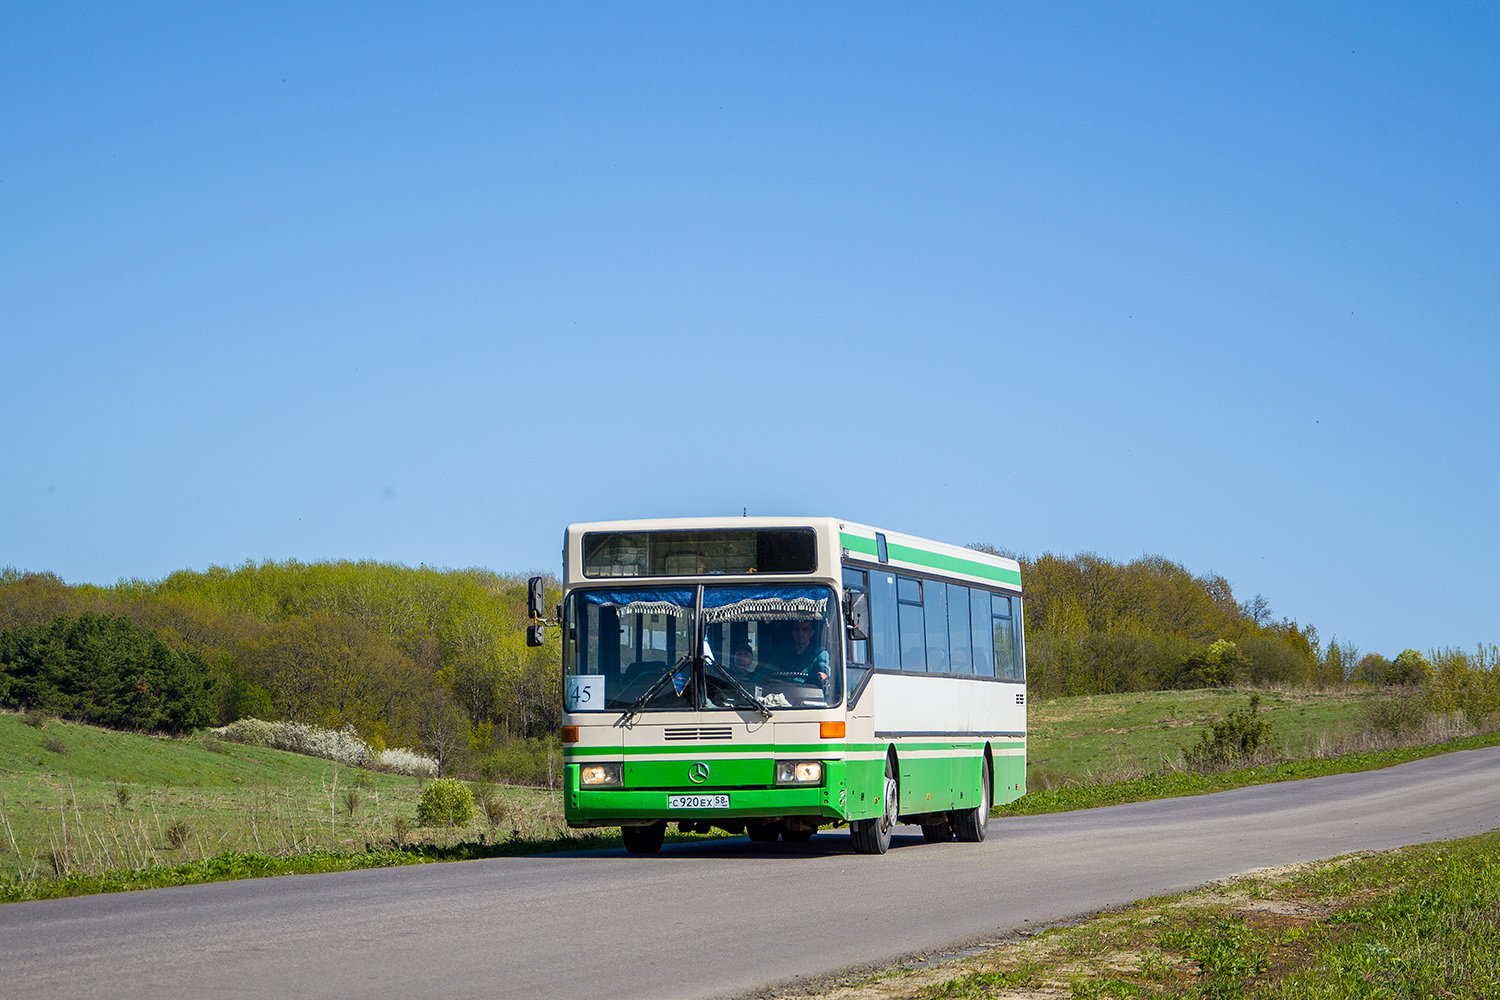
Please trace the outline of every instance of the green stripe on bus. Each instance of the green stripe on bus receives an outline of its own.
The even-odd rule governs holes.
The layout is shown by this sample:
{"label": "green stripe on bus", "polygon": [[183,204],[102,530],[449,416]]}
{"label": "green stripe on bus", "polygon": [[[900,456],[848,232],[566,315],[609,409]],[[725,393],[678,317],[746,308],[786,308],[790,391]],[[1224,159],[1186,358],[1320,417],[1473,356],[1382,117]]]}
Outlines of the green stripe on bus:
{"label": "green stripe on bus", "polygon": [[[889,559],[949,572],[959,573],[1017,586],[1021,585],[1021,575],[1017,571],[955,556],[933,552],[892,542],[887,545]],[[868,555],[877,555],[875,540],[841,532],[840,539],[842,548]]]}
{"label": "green stripe on bus", "polygon": [[[681,745],[630,747],[569,747],[564,750],[565,758],[578,756],[668,754],[686,755],[716,753],[732,753],[787,756],[791,754],[816,756],[821,752],[865,752],[886,750],[888,743],[850,744],[829,742],[816,744],[724,744],[700,743],[688,746]],[[897,750],[981,749],[985,740],[968,740],[957,737],[948,741],[896,742]],[[990,741],[991,747],[999,749],[1024,748],[1025,743],[1017,741]]]}

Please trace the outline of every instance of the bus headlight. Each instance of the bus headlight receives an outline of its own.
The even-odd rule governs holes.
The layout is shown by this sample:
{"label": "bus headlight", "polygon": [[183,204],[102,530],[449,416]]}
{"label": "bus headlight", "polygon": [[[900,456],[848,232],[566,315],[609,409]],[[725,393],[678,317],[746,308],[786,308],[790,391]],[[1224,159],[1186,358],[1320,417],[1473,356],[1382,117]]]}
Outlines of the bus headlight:
{"label": "bus headlight", "polygon": [[776,765],[775,778],[777,785],[797,785],[821,783],[823,775],[823,764],[818,761],[778,761]]}
{"label": "bus headlight", "polygon": [[596,787],[607,786],[618,786],[622,784],[622,765],[618,763],[603,763],[601,764],[583,764],[580,769],[580,784],[584,786]]}

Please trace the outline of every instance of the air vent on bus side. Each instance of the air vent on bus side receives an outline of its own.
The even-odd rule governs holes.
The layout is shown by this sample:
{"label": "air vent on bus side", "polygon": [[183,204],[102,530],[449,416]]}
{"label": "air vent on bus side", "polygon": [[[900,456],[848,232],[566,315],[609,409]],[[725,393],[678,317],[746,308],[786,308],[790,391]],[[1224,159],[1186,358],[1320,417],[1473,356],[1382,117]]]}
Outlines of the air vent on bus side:
{"label": "air vent on bus side", "polygon": [[1021,705],[1025,704],[1025,697],[1024,693],[1018,693],[1016,696],[1016,704]]}
{"label": "air vent on bus side", "polygon": [[733,729],[728,726],[706,726],[704,727],[670,727],[665,730],[665,740],[672,741],[728,740],[733,738]]}

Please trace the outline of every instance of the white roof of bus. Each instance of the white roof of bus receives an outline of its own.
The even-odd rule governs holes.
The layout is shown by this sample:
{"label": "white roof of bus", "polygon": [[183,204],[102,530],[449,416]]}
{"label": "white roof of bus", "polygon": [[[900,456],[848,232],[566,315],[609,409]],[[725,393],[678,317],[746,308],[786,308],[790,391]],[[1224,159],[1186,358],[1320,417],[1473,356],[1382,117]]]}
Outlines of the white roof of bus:
{"label": "white roof of bus", "polygon": [[1020,568],[1017,561],[968,548],[829,517],[723,517],[664,518],[578,523],[568,525],[568,537],[578,538],[585,532],[606,531],[613,532],[667,530],[727,530],[763,527],[811,527],[838,538],[847,558],[877,565],[876,534],[883,534],[886,539],[890,566],[977,579],[989,584],[1020,590]]}

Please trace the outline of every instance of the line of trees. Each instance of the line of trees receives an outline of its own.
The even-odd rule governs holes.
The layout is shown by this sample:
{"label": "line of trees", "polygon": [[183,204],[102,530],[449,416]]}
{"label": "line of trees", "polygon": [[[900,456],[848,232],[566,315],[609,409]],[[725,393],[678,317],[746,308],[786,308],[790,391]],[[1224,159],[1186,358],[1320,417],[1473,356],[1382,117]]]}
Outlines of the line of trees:
{"label": "line of trees", "polygon": [[1193,575],[1184,566],[1155,555],[1121,563],[1094,554],[1021,556],[984,544],[973,544],[973,549],[1019,559],[1025,592],[1028,684],[1035,695],[1048,696],[1241,684],[1334,685],[1358,678],[1392,684],[1402,681],[1382,656],[1366,663],[1352,643],[1321,642],[1316,628],[1288,618],[1274,619],[1268,601],[1260,595],[1244,601],[1237,600],[1228,581],[1217,575]]}
{"label": "line of trees", "polygon": [[48,624],[61,614],[118,616],[152,631],[170,647],[194,654],[210,667],[215,697],[210,721],[222,724],[246,716],[308,723],[335,729],[351,727],[376,745],[420,745],[425,730],[449,726],[456,709],[471,731],[471,751],[482,756],[493,745],[552,734],[560,711],[557,638],[541,649],[527,648],[524,634],[526,589],[524,579],[480,570],[439,570],[370,562],[267,562],[175,573],[160,581],[124,581],[112,587],[69,586],[53,575],[0,571],[0,633]]}
{"label": "line of trees", "polygon": [[[246,716],[356,730],[371,745],[425,746],[449,760],[531,761],[526,767],[544,773],[561,708],[558,638],[554,631],[540,650],[525,646],[525,579],[482,570],[439,570],[370,562],[303,563],[291,560],[177,572],[160,581],[124,581],[112,587],[69,586],[53,575],[0,571],[0,649],[82,648],[112,634],[139,662],[165,664],[162,651],[179,651],[207,677],[191,697],[209,706],[198,715],[142,712],[109,724],[148,729],[230,722]],[[1321,641],[1315,628],[1287,618],[1275,620],[1264,597],[1237,600],[1228,581],[1155,556],[1122,563],[1087,553],[1069,557],[1050,554],[1020,558],[1024,582],[1029,687],[1037,697],[1246,683],[1326,686],[1351,681],[1430,685],[1431,698],[1476,712],[1500,703],[1500,675],[1494,650],[1473,655],[1444,650],[1427,657],[1409,650],[1393,659],[1362,653],[1350,642]],[[42,687],[0,670],[0,702],[40,705]],[[83,718],[84,710],[54,691],[50,710]],[[76,651],[57,668],[75,680],[87,674]],[[67,638],[88,615],[88,642]],[[984,544],[973,548],[1009,555]]]}

